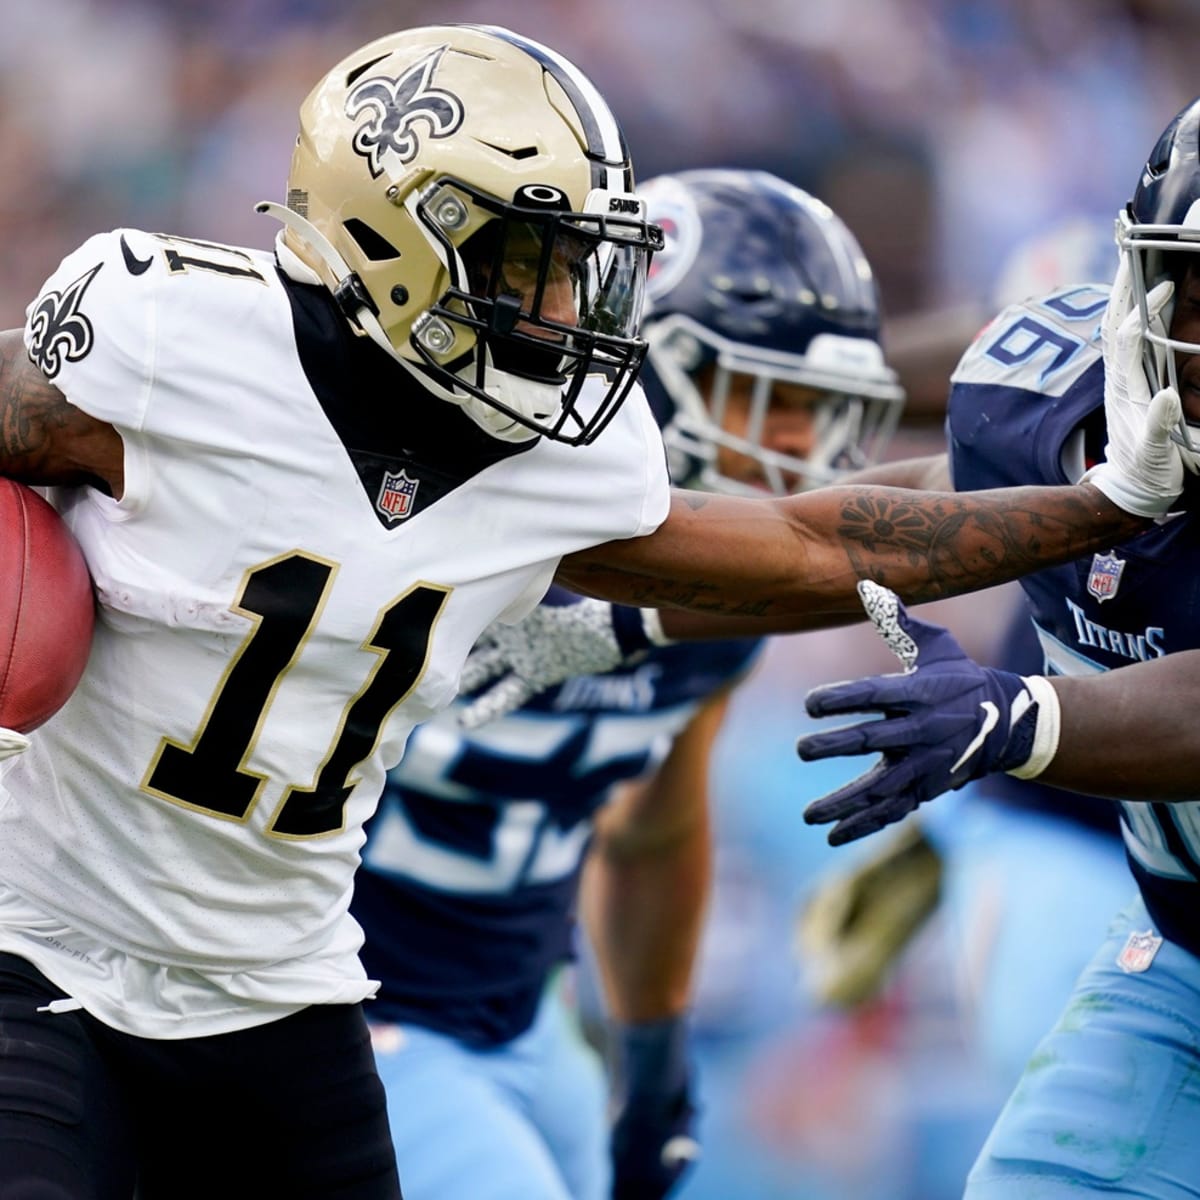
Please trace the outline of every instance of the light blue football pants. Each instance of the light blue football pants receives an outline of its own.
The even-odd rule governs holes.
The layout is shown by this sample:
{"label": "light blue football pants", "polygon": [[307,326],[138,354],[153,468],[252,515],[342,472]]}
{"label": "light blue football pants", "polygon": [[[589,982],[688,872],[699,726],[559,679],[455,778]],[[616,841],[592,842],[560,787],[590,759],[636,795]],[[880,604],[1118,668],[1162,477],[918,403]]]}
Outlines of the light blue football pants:
{"label": "light blue football pants", "polygon": [[[942,913],[953,962],[957,965],[973,1042],[981,1067],[989,1072],[999,1099],[1011,1093],[1034,1049],[1060,1016],[1080,975],[1108,930],[1113,916],[1137,893],[1120,836],[1101,833],[1061,817],[1004,806],[968,792],[938,825],[928,819],[923,823],[943,854]],[[934,805],[928,818],[944,816]]]}
{"label": "light blue football pants", "polygon": [[1168,1200],[1200,1197],[1200,959],[1164,940],[1147,971],[1127,974],[1116,964],[1130,934],[1153,929],[1140,897],[1116,918],[1103,945],[1081,976],[1068,1005],[1054,1029],[1041,1041],[980,1154],[966,1187],[965,1200],[1078,1200],[1082,1195]]}
{"label": "light blue football pants", "polygon": [[405,1200],[607,1200],[610,1184],[605,1078],[598,1056],[581,1039],[556,987],[546,992],[534,1025],[525,1034],[495,1049],[474,1050],[447,1036],[418,1027],[371,1024],[377,1063],[387,1094],[387,1103]]}

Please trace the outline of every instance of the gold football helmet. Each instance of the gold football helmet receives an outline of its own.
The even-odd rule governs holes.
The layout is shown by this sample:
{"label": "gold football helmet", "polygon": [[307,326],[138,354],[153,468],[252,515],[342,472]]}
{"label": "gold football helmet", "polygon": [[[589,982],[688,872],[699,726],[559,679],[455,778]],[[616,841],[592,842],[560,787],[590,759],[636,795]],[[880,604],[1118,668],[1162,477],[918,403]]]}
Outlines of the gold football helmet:
{"label": "gold football helmet", "polygon": [[[350,323],[497,437],[518,442],[539,434],[582,445],[597,436],[629,391],[646,350],[639,333],[647,261],[662,239],[633,190],[632,166],[617,122],[592,83],[572,63],[537,43],[498,27],[447,25],[413,29],[384,37],[357,50],[332,69],[303,102],[285,204],[259,204],[286,225],[282,243],[329,289]],[[595,388],[583,389],[587,376],[598,376]]]}

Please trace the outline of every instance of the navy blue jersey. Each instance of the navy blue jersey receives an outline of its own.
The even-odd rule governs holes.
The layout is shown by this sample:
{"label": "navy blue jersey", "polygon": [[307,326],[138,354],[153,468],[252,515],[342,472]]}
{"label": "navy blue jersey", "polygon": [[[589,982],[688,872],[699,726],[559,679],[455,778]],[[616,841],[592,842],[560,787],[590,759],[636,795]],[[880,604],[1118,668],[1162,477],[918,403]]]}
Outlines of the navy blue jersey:
{"label": "navy blue jersey", "polygon": [[[1011,306],[984,330],[964,356],[953,376],[947,423],[953,478],[958,490],[1032,484],[1060,484],[1077,478],[1103,440],[1103,373],[1098,326],[1107,298],[1106,290],[1089,286],[1063,289],[1043,299]],[[1109,550],[1027,576],[1022,583],[1049,674],[1087,674],[1200,647],[1200,527],[1189,499],[1185,512]],[[1152,803],[1130,800],[1121,803],[1122,828],[1131,867],[1161,933],[1200,954],[1200,802]]]}
{"label": "navy blue jersey", "polygon": [[533,1019],[548,972],[571,954],[574,901],[594,815],[617,782],[636,778],[655,768],[704,700],[747,671],[761,643],[741,640],[677,645],[654,650],[639,664],[603,675],[576,677],[536,697],[516,713],[466,734],[457,727],[454,708],[414,730],[400,766],[391,771],[378,812],[370,824],[352,907],[367,936],[362,956],[369,975],[383,985],[369,1012],[373,1018],[421,1024],[477,1045],[503,1043],[523,1032]]}

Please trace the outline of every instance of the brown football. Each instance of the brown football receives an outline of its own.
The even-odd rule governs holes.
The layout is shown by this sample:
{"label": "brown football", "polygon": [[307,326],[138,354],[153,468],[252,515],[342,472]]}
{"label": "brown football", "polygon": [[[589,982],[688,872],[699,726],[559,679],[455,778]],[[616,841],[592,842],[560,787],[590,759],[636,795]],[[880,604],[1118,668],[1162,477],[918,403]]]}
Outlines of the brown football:
{"label": "brown football", "polygon": [[91,579],[80,548],[56,510],[31,487],[0,477],[0,580],[6,585],[0,588],[0,726],[26,733],[38,727],[62,707],[77,686],[88,659],[94,625],[95,603]]}

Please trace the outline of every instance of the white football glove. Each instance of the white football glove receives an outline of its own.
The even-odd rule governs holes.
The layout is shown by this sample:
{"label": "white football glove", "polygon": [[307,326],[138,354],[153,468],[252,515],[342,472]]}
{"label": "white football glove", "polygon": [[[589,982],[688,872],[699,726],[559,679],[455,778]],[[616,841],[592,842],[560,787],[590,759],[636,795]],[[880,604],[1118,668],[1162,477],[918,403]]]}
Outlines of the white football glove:
{"label": "white football glove", "polygon": [[[1083,477],[1126,512],[1153,518],[1165,515],[1183,489],[1184,463],[1172,436],[1182,416],[1180,397],[1173,388],[1163,388],[1153,395],[1143,365],[1143,338],[1128,260],[1123,255],[1101,326],[1105,385],[1104,392],[1108,442],[1105,461],[1091,468]],[[1165,280],[1147,294],[1147,308],[1151,323],[1162,323],[1162,315],[1172,296],[1173,284]]]}
{"label": "white football glove", "polygon": [[625,663],[636,660],[647,647],[667,641],[656,629],[656,610],[641,610],[572,595],[567,603],[541,604],[527,617],[516,625],[493,624],[468,656],[460,681],[460,693],[469,694],[494,679],[493,685],[467,702],[458,712],[459,725],[470,730],[520,708],[535,695],[574,676],[604,674]]}
{"label": "white football glove", "polygon": [[16,756],[28,749],[30,743],[28,737],[14,730],[0,727],[0,761]]}

